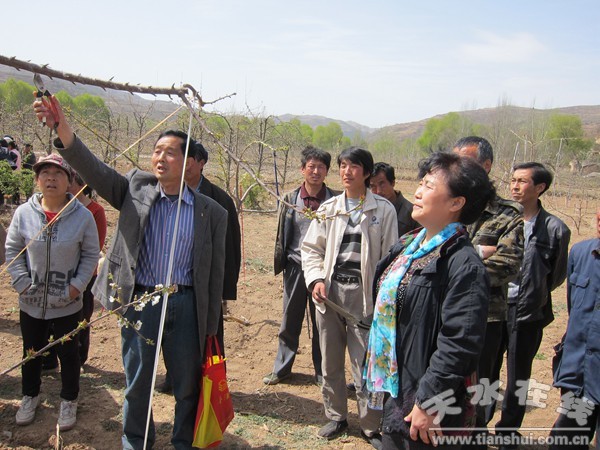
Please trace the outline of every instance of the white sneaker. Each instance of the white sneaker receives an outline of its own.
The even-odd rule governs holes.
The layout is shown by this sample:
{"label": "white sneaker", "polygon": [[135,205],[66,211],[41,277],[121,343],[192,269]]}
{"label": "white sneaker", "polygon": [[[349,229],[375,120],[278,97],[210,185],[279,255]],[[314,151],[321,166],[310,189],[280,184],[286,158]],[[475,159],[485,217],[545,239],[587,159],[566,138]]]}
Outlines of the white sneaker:
{"label": "white sneaker", "polygon": [[23,397],[15,418],[16,420],[16,424],[22,426],[31,424],[35,418],[36,410],[40,403],[40,399],[39,395],[34,397],[29,396],[25,395]]}
{"label": "white sneaker", "polygon": [[66,431],[70,430],[74,427],[76,423],[77,405],[77,400],[72,401],[62,400],[60,406],[60,411],[58,421],[59,431]]}

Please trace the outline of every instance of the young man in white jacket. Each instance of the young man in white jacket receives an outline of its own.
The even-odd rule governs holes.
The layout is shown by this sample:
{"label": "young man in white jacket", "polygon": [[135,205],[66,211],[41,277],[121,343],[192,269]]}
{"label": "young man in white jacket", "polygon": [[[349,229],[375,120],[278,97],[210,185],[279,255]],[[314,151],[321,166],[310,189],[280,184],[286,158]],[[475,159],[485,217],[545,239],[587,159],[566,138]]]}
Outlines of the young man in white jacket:
{"label": "young man in white jacket", "polygon": [[[323,386],[322,391],[326,416],[330,421],[317,432],[321,438],[334,439],[347,429],[347,395],[345,379],[345,357],[343,349],[347,347],[352,366],[352,374],[355,385],[360,387],[368,330],[349,323],[340,315],[324,305],[321,298],[326,297],[365,324],[370,324],[373,316],[372,283],[376,264],[385,255],[397,239],[397,218],[393,205],[382,197],[372,194],[368,188],[370,175],[374,166],[372,155],[366,150],[351,146],[339,155],[338,162],[344,192],[322,204],[317,213],[327,217],[311,223],[301,247],[302,265],[307,286],[317,307],[316,319],[319,332],[322,357]],[[368,396],[358,388],[357,397],[362,436],[376,448],[380,448],[381,438],[379,431],[381,411],[367,408]]]}

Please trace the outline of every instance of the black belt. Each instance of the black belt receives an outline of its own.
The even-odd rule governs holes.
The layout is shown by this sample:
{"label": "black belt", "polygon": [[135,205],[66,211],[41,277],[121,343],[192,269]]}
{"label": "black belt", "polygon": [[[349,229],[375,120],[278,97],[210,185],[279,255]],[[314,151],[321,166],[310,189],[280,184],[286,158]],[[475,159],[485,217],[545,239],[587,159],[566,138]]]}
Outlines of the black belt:
{"label": "black belt", "polygon": [[[134,290],[138,292],[146,292],[151,293],[156,291],[157,290],[155,286],[146,286],[138,284],[134,284]],[[173,293],[181,292],[185,292],[189,290],[193,290],[193,286],[178,284],[174,284],[174,291]]]}
{"label": "black belt", "polygon": [[343,274],[338,273],[334,273],[332,277],[335,281],[337,281],[341,283],[345,283],[347,284],[354,283],[358,284],[360,281],[360,277],[356,276],[343,275]]}

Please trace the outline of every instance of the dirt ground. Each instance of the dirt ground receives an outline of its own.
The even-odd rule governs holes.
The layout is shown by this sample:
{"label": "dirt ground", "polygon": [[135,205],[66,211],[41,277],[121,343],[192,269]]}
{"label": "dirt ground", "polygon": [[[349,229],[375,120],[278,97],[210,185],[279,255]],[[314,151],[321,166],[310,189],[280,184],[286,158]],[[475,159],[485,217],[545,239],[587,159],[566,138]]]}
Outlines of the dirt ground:
{"label": "dirt ground", "polygon": [[[245,214],[242,218],[245,268],[240,275],[238,302],[230,302],[230,311],[234,316],[247,318],[251,324],[246,326],[236,322],[226,322],[225,332],[229,386],[232,393],[236,416],[227,431],[221,447],[231,449],[300,449],[311,448],[334,449],[371,449],[360,437],[355,402],[350,400],[350,427],[346,436],[331,442],[324,442],[315,436],[317,429],[326,422],[319,389],[313,382],[309,340],[306,327],[302,335],[300,351],[295,363],[293,376],[277,386],[264,386],[262,377],[271,371],[277,348],[277,336],[282,307],[281,277],[272,275],[272,256],[276,224],[275,214]],[[77,427],[60,435],[64,449],[120,449],[123,388],[125,383],[120,356],[120,339],[116,319],[109,317],[93,327],[90,357],[81,378]],[[15,426],[14,418],[21,397],[20,373],[19,368],[0,378],[0,449],[39,449],[54,448],[58,412],[60,381],[58,373],[43,374],[42,402],[33,424],[23,427]],[[17,294],[11,289],[8,275],[3,272],[0,276],[0,371],[20,361],[22,349],[18,318]],[[533,378],[540,383],[551,384],[551,370],[552,346],[557,343],[564,332],[567,318],[564,284],[554,292],[555,321],[546,329],[541,348],[534,362]],[[154,417],[157,427],[156,449],[170,448],[174,402],[171,396],[156,393],[153,405]],[[555,419],[559,395],[553,388],[548,394],[546,407],[531,407],[525,418],[524,427],[550,427]],[[574,229],[571,244],[595,235],[591,225],[594,208],[599,203],[595,200],[587,205],[580,235]],[[415,181],[401,181],[400,188],[411,195],[415,187]],[[109,227],[114,227],[117,214],[108,209]],[[165,370],[161,366],[156,384],[162,382]],[[533,435],[546,435],[544,431],[535,431]],[[561,202],[556,208],[566,210]],[[565,217],[565,222],[571,227],[572,223]]]}

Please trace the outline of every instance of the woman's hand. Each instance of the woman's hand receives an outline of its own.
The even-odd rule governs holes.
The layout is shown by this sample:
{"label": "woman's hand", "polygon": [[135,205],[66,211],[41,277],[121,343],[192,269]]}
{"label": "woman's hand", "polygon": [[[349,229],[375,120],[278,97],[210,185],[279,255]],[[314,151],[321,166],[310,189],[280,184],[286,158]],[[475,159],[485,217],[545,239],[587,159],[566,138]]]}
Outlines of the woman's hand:
{"label": "woman's hand", "polygon": [[69,296],[71,300],[72,300],[79,296],[80,295],[80,291],[71,285],[69,287]]}
{"label": "woman's hand", "polygon": [[31,283],[27,288],[20,292],[19,295],[23,295],[31,289],[32,285]]}
{"label": "woman's hand", "polygon": [[434,424],[435,416],[427,414],[427,412],[419,407],[415,404],[411,412],[404,419],[406,422],[410,422],[410,435],[411,439],[416,441],[418,435],[424,443],[436,446],[438,445],[437,439],[433,439],[434,436],[444,436],[440,428],[439,430],[439,425]]}

